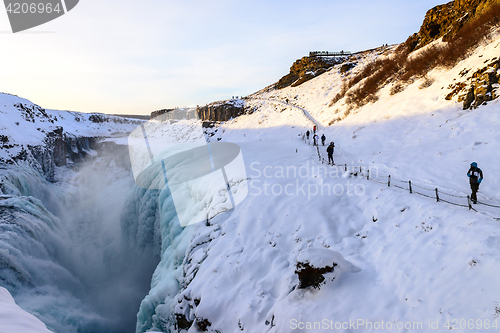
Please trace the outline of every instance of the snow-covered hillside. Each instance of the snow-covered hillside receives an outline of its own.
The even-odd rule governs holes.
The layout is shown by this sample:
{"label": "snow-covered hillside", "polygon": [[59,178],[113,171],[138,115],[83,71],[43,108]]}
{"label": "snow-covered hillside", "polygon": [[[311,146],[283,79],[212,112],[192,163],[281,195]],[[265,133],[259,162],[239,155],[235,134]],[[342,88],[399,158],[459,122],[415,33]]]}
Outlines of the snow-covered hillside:
{"label": "snow-covered hillside", "polygon": [[[337,67],[297,87],[263,91],[251,96],[246,102],[257,109],[254,113],[241,116],[220,125],[211,139],[238,143],[242,150],[249,179],[249,196],[232,213],[215,218],[210,224],[175,230],[175,220],[162,219],[160,226],[163,236],[162,259],[154,274],[151,292],[142,303],[138,319],[138,333],[153,329],[164,331],[257,332],[387,331],[406,332],[428,331],[447,332],[450,328],[464,331],[493,331],[499,328],[500,288],[496,282],[500,269],[500,241],[498,220],[500,209],[477,205],[479,213],[414,194],[355,176],[353,166],[370,169],[372,176],[392,175],[394,179],[411,180],[413,184],[464,197],[471,192],[466,174],[471,162],[476,161],[486,176],[479,193],[479,201],[500,205],[496,175],[500,173],[497,153],[500,103],[496,100],[473,110],[464,110],[456,100],[445,100],[449,85],[459,79],[464,67],[474,71],[496,56],[500,38],[496,37],[451,70],[437,69],[428,74],[433,85],[425,87],[419,79],[392,96],[388,85],[379,94],[379,100],[346,114],[341,105],[328,106],[341,87],[342,78]],[[338,265],[319,289],[299,289],[298,262],[316,262],[329,257]],[[319,135],[326,134],[327,142],[334,141],[336,167],[326,167],[318,161],[316,149],[302,141],[302,135],[316,123],[320,124]],[[376,52],[364,55],[364,62],[379,56]],[[157,130],[169,136],[169,125]],[[340,113],[343,119],[328,126]],[[320,147],[321,154],[326,157],[325,147]]]}
{"label": "snow-covered hillside", "polygon": [[[98,159],[84,163],[78,172],[62,167],[56,169],[56,184],[48,184],[35,170],[2,164],[0,208],[7,213],[0,216],[0,270],[2,286],[9,290],[18,302],[56,332],[132,332],[135,318],[124,319],[121,314],[137,313],[135,301],[143,299],[137,314],[136,332],[392,332],[447,331],[476,332],[497,331],[500,326],[500,241],[499,208],[478,204],[471,211],[465,198],[470,192],[466,172],[474,160],[484,172],[478,201],[500,207],[498,150],[499,146],[500,105],[498,99],[466,111],[456,99],[446,100],[452,84],[463,79],[464,68],[472,73],[499,55],[500,35],[495,36],[452,69],[438,68],[404,87],[403,91],[391,95],[391,83],[378,92],[378,101],[350,110],[343,99],[330,103],[342,87],[340,65],[298,86],[277,90],[267,89],[245,98],[247,109],[253,111],[206,130],[209,141],[234,142],[240,146],[247,175],[248,195],[236,208],[201,223],[181,227],[169,188],[149,189],[133,185],[132,171],[117,162],[127,156],[127,150],[116,146]],[[2,126],[6,158],[17,157],[20,147],[41,143],[59,124],[69,135],[102,136],[119,131],[130,131],[140,125],[116,121],[94,122],[82,114],[46,111],[33,106],[18,108],[18,97],[0,95]],[[189,120],[160,122],[153,120],[136,130],[168,145],[202,140],[201,121]],[[326,157],[326,147],[314,148],[303,135],[315,125],[335,146],[335,166],[325,166],[317,156]],[[374,59],[391,55],[394,46],[360,54],[355,72]],[[212,200],[192,187],[185,190],[198,205],[224,205],[228,202]],[[430,189],[427,197],[409,192],[400,180]],[[449,200],[465,208],[434,199],[434,189],[453,195]],[[151,284],[148,295],[131,284],[148,284],[151,276]],[[145,156],[158,153],[147,144]],[[31,122],[30,114],[39,112],[38,118]],[[227,197],[222,189],[218,197]]]}
{"label": "snow-covered hillside", "polygon": [[21,157],[22,151],[27,149],[28,145],[34,146],[42,144],[49,133],[62,127],[62,133],[76,137],[97,137],[117,135],[125,135],[138,125],[142,121],[96,113],[87,113],[53,110],[46,110],[26,99],[11,94],[0,93],[0,161],[5,162],[14,160]]}
{"label": "snow-covered hillside", "polygon": [[[402,179],[412,179],[453,189],[464,193],[468,192],[468,185],[464,178],[464,173],[474,159],[487,174],[495,175],[500,173],[500,167],[494,152],[498,150],[497,114],[500,107],[498,99],[472,110],[462,110],[462,104],[445,98],[450,92],[449,86],[463,79],[461,73],[465,69],[472,73],[481,68],[490,60],[499,57],[500,33],[494,39],[482,45],[466,59],[450,70],[439,68],[434,70],[426,76],[433,83],[428,87],[422,86],[424,79],[419,79],[405,87],[404,91],[391,96],[392,84],[389,84],[378,93],[378,101],[350,111],[342,100],[332,105],[330,102],[340,89],[342,78],[338,66],[298,87],[275,90],[257,94],[261,98],[284,101],[289,98],[290,103],[307,109],[315,119],[325,127],[321,132],[326,134],[328,141],[333,141],[344,152],[339,162],[372,165],[385,174],[389,173]],[[489,197],[497,197],[498,180],[494,177],[489,177],[480,190]],[[372,60],[379,56],[386,56],[390,54],[387,50],[383,50],[364,55],[360,62]],[[344,119],[331,126],[327,125],[339,116]]]}

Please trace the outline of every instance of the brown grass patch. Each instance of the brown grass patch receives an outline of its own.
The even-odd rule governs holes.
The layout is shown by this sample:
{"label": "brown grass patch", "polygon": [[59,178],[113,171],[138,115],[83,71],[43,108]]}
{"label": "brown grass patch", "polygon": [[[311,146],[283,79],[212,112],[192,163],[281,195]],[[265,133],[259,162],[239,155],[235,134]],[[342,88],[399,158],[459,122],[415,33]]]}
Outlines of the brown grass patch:
{"label": "brown grass patch", "polygon": [[452,67],[462,60],[485,39],[489,37],[492,29],[500,24],[500,3],[493,6],[486,12],[460,29],[449,41],[441,45],[432,45],[418,52],[415,56],[409,57],[410,42],[401,44],[394,52],[394,57],[376,60],[368,64],[357,74],[348,80],[344,80],[340,92],[331,100],[330,107],[346,96],[347,105],[359,107],[378,99],[376,95],[379,90],[388,83],[395,80],[399,81],[391,90],[391,94],[401,91],[402,84],[406,83],[415,78],[426,77],[427,73],[438,66]]}

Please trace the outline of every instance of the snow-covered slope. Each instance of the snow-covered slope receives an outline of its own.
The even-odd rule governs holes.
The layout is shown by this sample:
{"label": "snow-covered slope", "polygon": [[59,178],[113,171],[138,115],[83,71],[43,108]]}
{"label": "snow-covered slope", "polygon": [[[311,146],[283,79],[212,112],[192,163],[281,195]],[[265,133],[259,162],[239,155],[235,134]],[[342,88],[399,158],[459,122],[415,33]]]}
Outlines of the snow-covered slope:
{"label": "snow-covered slope", "polygon": [[126,134],[136,127],[141,121],[115,116],[111,116],[95,113],[86,113],[66,111],[50,110],[46,110],[26,99],[11,94],[0,93],[0,161],[5,162],[15,160],[28,145],[36,146],[41,145],[49,133],[57,129],[62,127],[64,134],[80,137],[92,137],[109,136],[119,133]]}
{"label": "snow-covered slope", "polygon": [[[468,58],[449,70],[439,68],[430,72],[427,77],[433,84],[429,87],[422,87],[423,79],[417,80],[395,95],[390,94],[392,83],[383,88],[378,95],[378,101],[350,111],[342,100],[330,106],[330,102],[340,89],[342,78],[337,67],[322,75],[298,87],[267,92],[257,95],[263,98],[276,99],[283,101],[288,98],[292,103],[308,110],[314,118],[326,126],[333,120],[342,115],[343,120],[323,129],[328,141],[335,141],[336,146],[342,150],[343,155],[338,162],[361,164],[376,167],[385,174],[391,174],[405,180],[411,179],[451,189],[464,193],[468,192],[468,184],[463,178],[471,162],[476,159],[489,181],[482,184],[482,192],[489,197],[497,197],[496,189],[500,185],[496,177],[487,176],[500,174],[500,166],[494,152],[499,149],[498,122],[499,99],[492,101],[473,110],[462,110],[462,104],[445,98],[450,92],[449,86],[463,79],[460,73],[467,68],[471,74],[484,66],[490,60],[499,57],[500,33],[494,39],[482,45]],[[379,52],[363,56],[362,62],[377,57]]]}
{"label": "snow-covered slope", "polygon": [[[256,111],[221,124],[211,139],[235,142],[241,146],[249,179],[250,195],[233,213],[217,217],[208,225],[196,225],[171,233],[176,219],[162,219],[159,227],[163,233],[162,260],[155,273],[150,294],[143,302],[138,318],[138,333],[153,329],[164,331],[255,332],[391,331],[402,332],[430,331],[447,332],[452,328],[464,331],[493,331],[499,328],[500,288],[496,282],[500,269],[500,228],[495,217],[500,217],[500,210],[478,205],[479,213],[392,187],[354,176],[354,166],[372,170],[372,177],[391,175],[396,179],[411,180],[414,184],[460,196],[470,194],[466,173],[472,160],[478,162],[485,175],[479,194],[479,201],[500,205],[499,185],[498,130],[500,123],[500,104],[496,100],[473,110],[464,110],[456,100],[444,100],[450,86],[464,68],[480,69],[486,60],[497,56],[500,39],[496,37],[451,70],[437,69],[428,74],[434,84],[422,88],[419,80],[407,86],[403,92],[391,96],[389,85],[380,92],[378,101],[346,114],[341,105],[328,106],[340,88],[342,78],[337,67],[297,87],[266,91],[250,96]],[[320,262],[327,257],[340,268],[324,275],[326,279],[320,289],[299,289],[298,262]],[[307,129],[311,131],[315,122],[321,124],[318,132],[336,143],[335,161],[342,166],[326,167],[319,162],[316,149],[300,140]],[[160,195],[160,203],[168,202],[167,192]],[[344,119],[328,126],[340,113]],[[378,55],[373,53],[366,55],[365,61]],[[319,152],[326,158],[325,146]],[[170,132],[168,125],[159,131]]]}
{"label": "snow-covered slope", "polygon": [[15,301],[6,289],[0,287],[0,315],[1,331],[4,333],[48,333],[50,332],[42,322],[34,316],[26,312],[16,305]]}

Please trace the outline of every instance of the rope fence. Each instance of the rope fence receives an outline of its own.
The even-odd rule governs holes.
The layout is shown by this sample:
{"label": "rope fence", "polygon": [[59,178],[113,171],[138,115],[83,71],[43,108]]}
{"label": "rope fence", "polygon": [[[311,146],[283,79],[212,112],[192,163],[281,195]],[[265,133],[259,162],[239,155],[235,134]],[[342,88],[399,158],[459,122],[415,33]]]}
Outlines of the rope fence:
{"label": "rope fence", "polygon": [[[334,162],[331,166],[344,167],[344,171],[350,171],[353,176],[362,177],[366,178],[366,180],[401,189],[407,191],[411,194],[415,194],[448,204],[455,206],[468,208],[470,210],[477,212],[479,211],[473,207],[472,201],[469,195],[461,195],[448,193],[437,187],[431,188],[421,185],[413,183],[411,180],[403,180],[395,178],[390,175],[384,175],[377,172],[375,173],[370,173],[370,168],[359,166],[349,166],[346,164],[335,164]],[[322,164],[330,165],[329,162],[322,156],[319,148],[320,142],[314,144],[314,140],[312,139],[313,133],[311,133],[309,140],[305,134],[302,135],[302,141],[307,144],[315,146],[317,153],[319,162]],[[476,201],[477,204],[497,209],[500,209],[500,205],[478,201]],[[499,221],[500,217],[490,216]],[[497,211],[494,213],[498,215]]]}

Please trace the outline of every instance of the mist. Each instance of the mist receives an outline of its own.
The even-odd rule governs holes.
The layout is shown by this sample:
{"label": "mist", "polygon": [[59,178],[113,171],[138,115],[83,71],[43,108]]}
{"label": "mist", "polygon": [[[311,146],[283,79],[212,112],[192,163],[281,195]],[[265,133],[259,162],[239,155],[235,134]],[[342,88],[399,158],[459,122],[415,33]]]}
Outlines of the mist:
{"label": "mist", "polygon": [[[28,169],[24,174],[15,174],[19,179],[12,181],[10,192],[19,196],[11,196],[8,200],[26,200],[19,195],[28,195],[38,204],[35,209],[26,203],[18,204],[13,216],[0,214],[0,226],[4,231],[9,228],[9,235],[4,234],[0,240],[1,247],[7,251],[3,258],[0,252],[0,281],[13,295],[18,304],[44,321],[48,328],[60,333],[83,332],[135,332],[137,315],[141,301],[148,294],[152,275],[159,261],[160,246],[159,240],[155,242],[155,229],[142,234],[140,242],[134,239],[137,232],[123,229],[140,224],[140,218],[156,219],[156,193],[147,193],[148,199],[152,204],[150,216],[132,212],[141,212],[140,201],[144,191],[135,186],[129,163],[127,147],[108,143],[98,145],[97,156],[82,163],[56,169],[56,184],[50,184],[40,180],[36,173]],[[37,231],[23,234],[26,224]],[[12,230],[13,218],[20,227]],[[21,186],[25,181],[31,186]]]}

